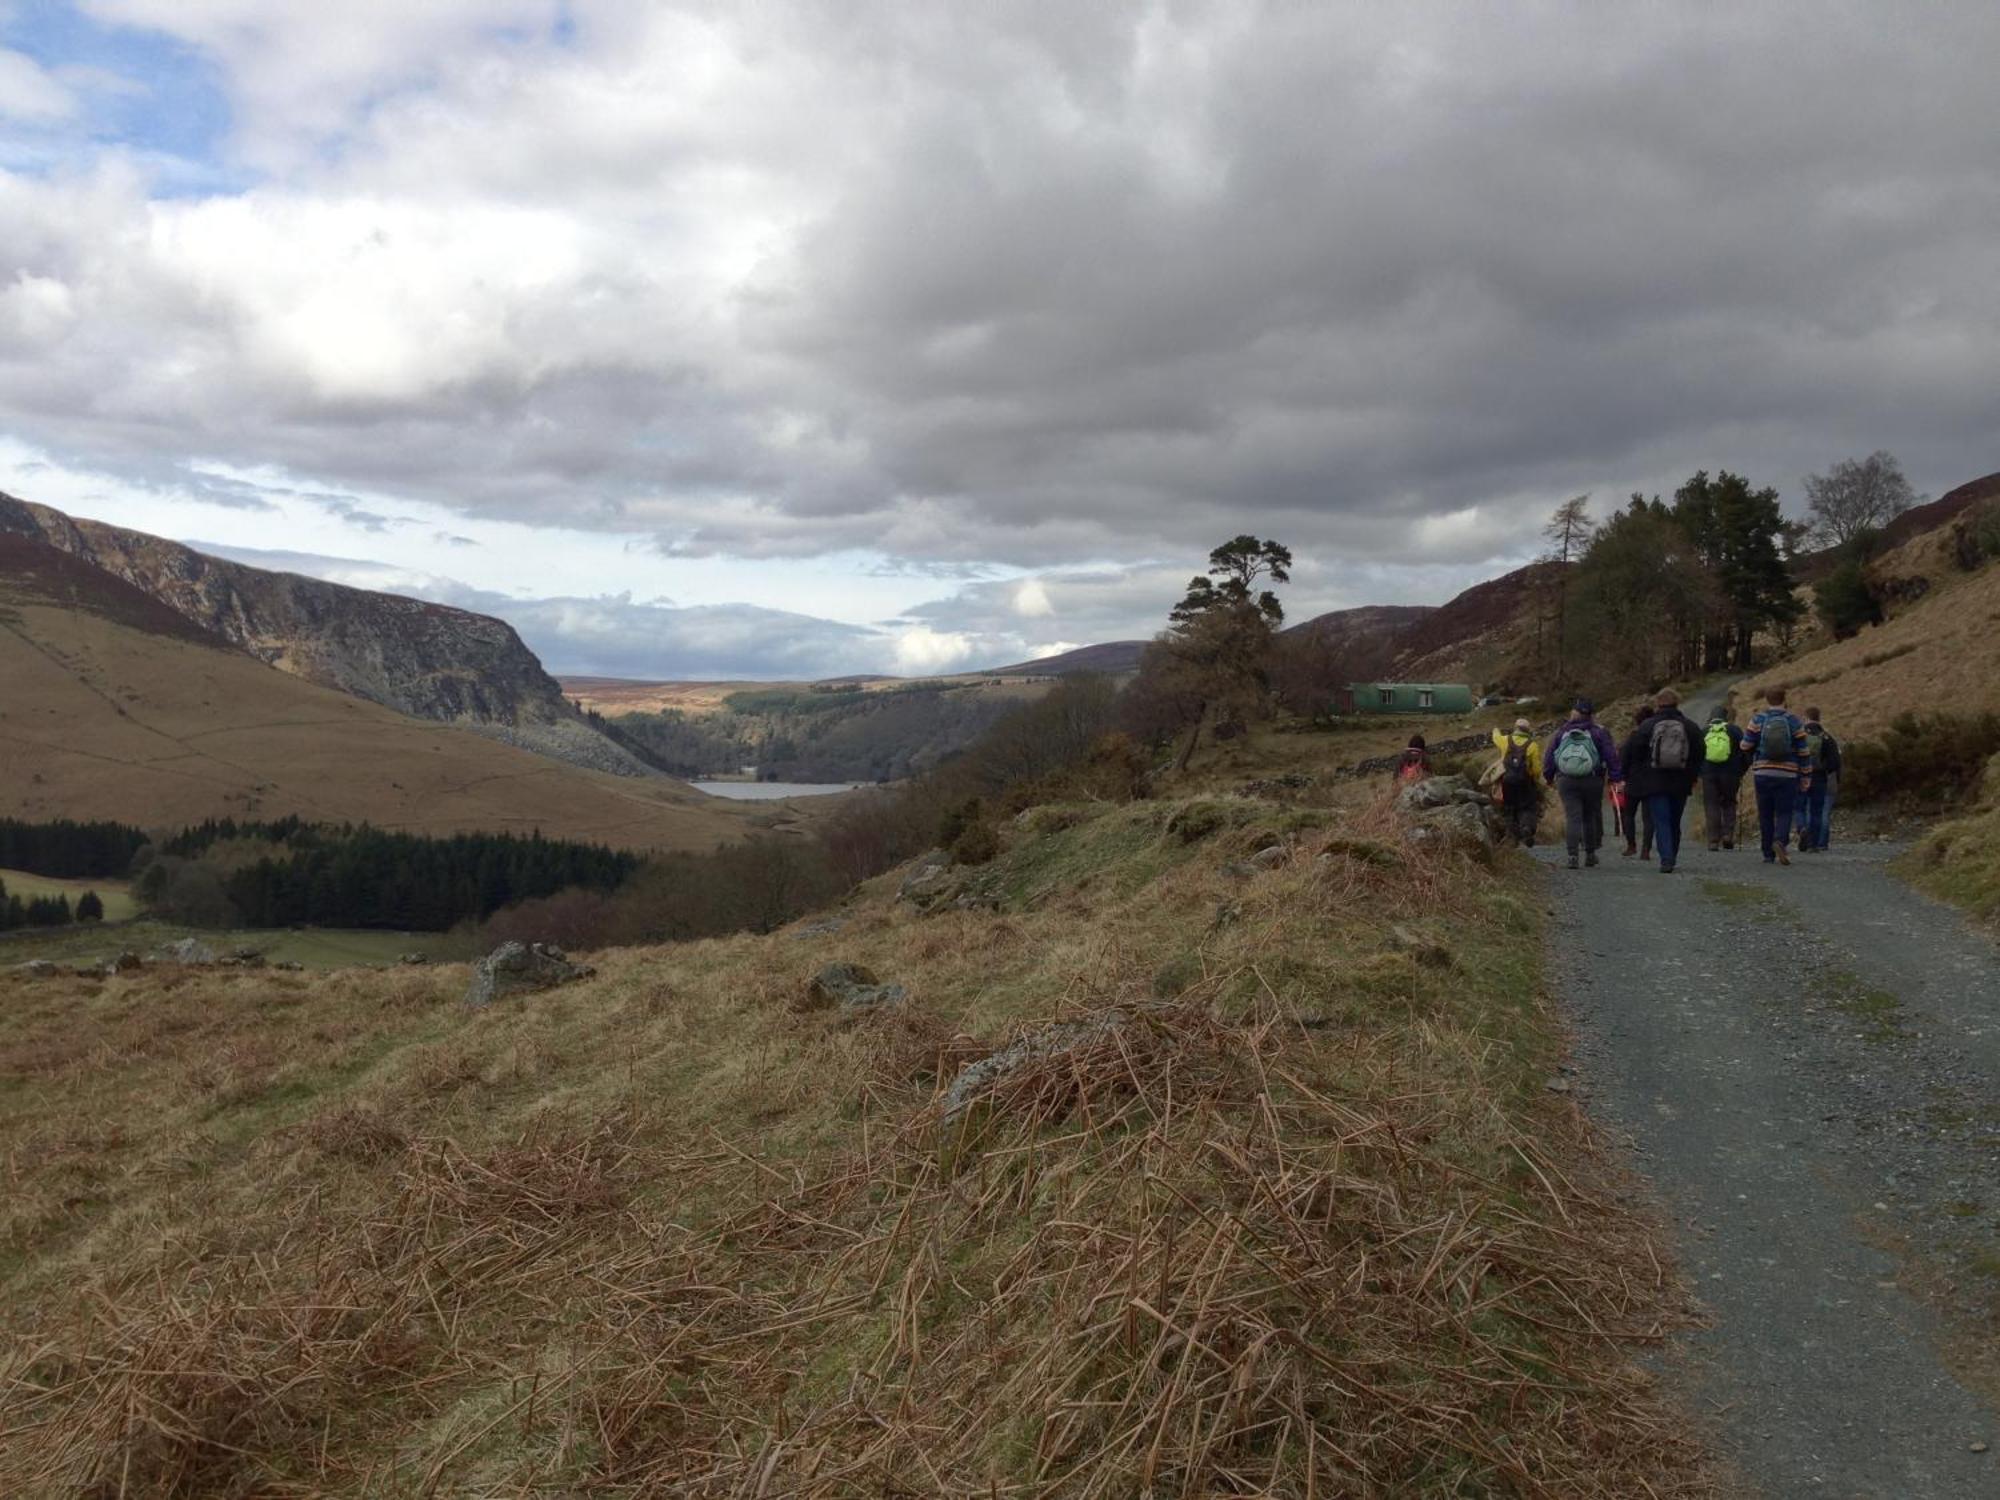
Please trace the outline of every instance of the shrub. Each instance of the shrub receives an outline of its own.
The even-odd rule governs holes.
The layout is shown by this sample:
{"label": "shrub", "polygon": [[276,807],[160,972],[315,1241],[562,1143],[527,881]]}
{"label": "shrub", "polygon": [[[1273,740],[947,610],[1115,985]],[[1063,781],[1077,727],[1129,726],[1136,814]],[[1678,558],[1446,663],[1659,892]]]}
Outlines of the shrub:
{"label": "shrub", "polygon": [[1883,617],[1880,605],[1868,587],[1859,562],[1850,560],[1840,566],[1814,587],[1816,611],[1837,640],[1855,635],[1863,626],[1879,624]]}
{"label": "shrub", "polygon": [[80,923],[101,921],[105,915],[102,901],[95,891],[86,891],[80,897],[75,908],[75,920]]}
{"label": "shrub", "polygon": [[1899,714],[1880,738],[1853,742],[1843,747],[1840,795],[1844,802],[1886,802],[1910,811],[1935,811],[1967,799],[1977,788],[1987,760],[2000,751],[2000,716],[1990,712],[1975,715],[1936,712]]}
{"label": "shrub", "polygon": [[946,848],[957,863],[968,865],[977,865],[991,862],[1000,852],[998,835],[991,823],[983,821],[967,824]]}

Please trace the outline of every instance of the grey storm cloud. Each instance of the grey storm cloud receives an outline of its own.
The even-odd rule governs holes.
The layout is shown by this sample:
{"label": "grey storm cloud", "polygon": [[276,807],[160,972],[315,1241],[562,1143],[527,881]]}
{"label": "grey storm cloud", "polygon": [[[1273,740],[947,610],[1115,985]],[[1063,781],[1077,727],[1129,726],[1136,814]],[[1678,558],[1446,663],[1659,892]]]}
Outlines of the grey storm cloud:
{"label": "grey storm cloud", "polygon": [[[223,0],[120,0],[120,12],[215,55],[243,116],[232,150],[262,172],[242,191],[151,200],[144,173],[109,157],[73,174],[0,171],[0,429],[82,463],[155,480],[193,453],[493,516],[634,533],[675,555],[796,556],[864,548],[922,568],[1096,564],[1177,575],[1222,537],[1251,529],[1362,578],[1397,563],[1457,569],[1531,545],[1535,517],[1569,493],[1667,489],[1696,467],[1734,467],[1795,496],[1801,474],[1885,446],[1932,492],[1995,467],[1993,390],[2000,389],[2000,7],[1803,3],[1729,7],[1154,5],[581,5],[560,41],[527,42],[554,7],[511,0],[504,46],[459,4],[371,21],[370,47],[317,48],[313,9],[246,29]],[[1008,619],[1004,585],[972,581],[936,618],[956,630]],[[1079,601],[1072,638],[1143,616]]]}

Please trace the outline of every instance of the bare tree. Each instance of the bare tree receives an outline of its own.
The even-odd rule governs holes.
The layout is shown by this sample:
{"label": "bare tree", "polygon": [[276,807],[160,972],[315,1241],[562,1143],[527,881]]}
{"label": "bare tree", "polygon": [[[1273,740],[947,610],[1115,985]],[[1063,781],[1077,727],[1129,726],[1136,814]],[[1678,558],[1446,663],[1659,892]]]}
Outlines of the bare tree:
{"label": "bare tree", "polygon": [[1595,526],[1588,514],[1588,494],[1574,497],[1556,508],[1542,530],[1551,547],[1543,559],[1558,565],[1555,571],[1557,670],[1558,681],[1566,683],[1567,601],[1569,567],[1581,554],[1588,544]]}
{"label": "bare tree", "polygon": [[1838,461],[1823,475],[1808,475],[1803,482],[1807,497],[1811,535],[1824,546],[1843,546],[1863,534],[1878,529],[1920,501],[1892,453],[1879,449],[1864,459]]}

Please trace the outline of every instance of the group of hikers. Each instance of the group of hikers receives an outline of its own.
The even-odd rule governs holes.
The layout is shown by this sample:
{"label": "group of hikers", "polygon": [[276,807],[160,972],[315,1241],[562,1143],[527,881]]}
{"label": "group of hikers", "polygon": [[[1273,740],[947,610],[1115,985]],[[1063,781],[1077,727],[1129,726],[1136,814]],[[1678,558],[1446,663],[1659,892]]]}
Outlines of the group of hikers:
{"label": "group of hikers", "polygon": [[[1592,701],[1582,697],[1544,745],[1527,718],[1491,735],[1501,759],[1489,774],[1508,837],[1528,848],[1535,843],[1545,787],[1554,791],[1563,809],[1568,868],[1598,866],[1608,799],[1625,856],[1657,861],[1661,873],[1674,873],[1681,853],[1683,817],[1697,786],[1701,789],[1708,850],[1736,849],[1741,788],[1747,778],[1753,789],[1763,859],[1788,866],[1794,834],[1801,853],[1827,850],[1840,769],[1840,748],[1814,707],[1797,716],[1786,707],[1786,689],[1773,686],[1745,726],[1739,726],[1734,708],[1718,708],[1702,727],[1681,711],[1678,693],[1665,688],[1643,703],[1622,747],[1596,718]],[[1413,736],[1396,772],[1400,778],[1429,773],[1428,753],[1422,736]]]}

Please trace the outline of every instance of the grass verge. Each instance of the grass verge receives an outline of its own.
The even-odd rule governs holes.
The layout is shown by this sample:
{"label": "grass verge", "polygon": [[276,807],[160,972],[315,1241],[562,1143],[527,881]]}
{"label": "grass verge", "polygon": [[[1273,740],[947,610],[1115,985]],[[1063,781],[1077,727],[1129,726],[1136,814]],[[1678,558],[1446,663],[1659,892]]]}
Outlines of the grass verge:
{"label": "grass verge", "polygon": [[[1698,1453],[1630,1357],[1683,1315],[1643,1225],[1621,1206],[1573,1102],[1547,1091],[1560,1033],[1541,987],[1541,894],[1525,861],[1490,868],[1444,851],[1409,855],[1379,807],[1295,836],[1286,863],[1248,879],[1228,868],[1268,839],[1279,810],[1249,804],[1191,839],[1171,830],[1174,804],[1044,815],[1015,828],[993,872],[1007,907],[923,917],[877,890],[854,901],[837,929],[607,953],[589,982],[467,1014],[460,968],[310,975],[228,971],[0,981],[0,1138],[10,1189],[0,1213],[0,1492],[159,1495],[605,1495],[1686,1494],[1705,1492]],[[911,991],[904,1007],[850,1015],[802,1009],[803,979],[828,960],[861,962]],[[963,1065],[1021,1037],[1043,1039],[956,1111],[944,1099]]]}

